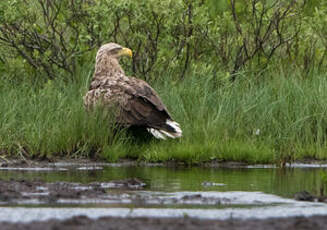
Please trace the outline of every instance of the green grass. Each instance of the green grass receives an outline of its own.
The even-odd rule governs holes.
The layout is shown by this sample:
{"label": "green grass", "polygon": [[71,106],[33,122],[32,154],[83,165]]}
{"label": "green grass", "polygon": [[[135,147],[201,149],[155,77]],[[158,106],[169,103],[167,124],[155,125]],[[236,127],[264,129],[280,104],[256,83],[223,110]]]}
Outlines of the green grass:
{"label": "green grass", "polygon": [[177,81],[172,77],[166,76],[152,83],[159,93],[176,121],[180,123],[183,130],[183,138],[179,140],[159,141],[155,140],[145,144],[136,143],[123,131],[114,134],[110,119],[105,119],[100,111],[88,115],[83,109],[82,98],[87,89],[90,73],[80,73],[81,79],[76,83],[65,83],[59,80],[50,81],[40,88],[34,86],[30,83],[15,85],[6,80],[0,81],[0,152],[5,155],[24,157],[97,157],[114,161],[120,158],[130,158],[156,162],[172,160],[193,163],[213,160],[240,161],[251,163],[272,163],[309,158],[314,159],[327,159],[326,133],[327,129],[327,74],[317,74],[304,78],[299,74],[278,74],[272,71],[258,77],[244,73],[239,76],[239,80],[232,83],[224,79],[223,72],[214,78],[212,74],[195,73],[188,76],[182,81]]}

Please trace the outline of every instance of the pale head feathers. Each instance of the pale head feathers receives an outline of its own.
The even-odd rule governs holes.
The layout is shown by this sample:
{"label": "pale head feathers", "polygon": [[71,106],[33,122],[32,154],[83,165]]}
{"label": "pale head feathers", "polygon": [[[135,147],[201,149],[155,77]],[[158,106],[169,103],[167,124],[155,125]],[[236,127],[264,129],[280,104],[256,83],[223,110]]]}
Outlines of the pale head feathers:
{"label": "pale head feathers", "polygon": [[124,74],[124,72],[120,66],[119,63],[119,58],[122,56],[127,56],[132,57],[132,51],[129,49],[121,46],[121,45],[114,43],[108,43],[101,46],[98,51],[96,57],[95,74],[101,74],[103,75],[105,73],[111,75],[111,77],[118,73]]}
{"label": "pale head feathers", "polygon": [[96,58],[97,59],[103,56],[107,56],[110,58],[115,58],[117,59],[122,56],[127,56],[132,57],[132,51],[129,49],[121,46],[121,45],[114,43],[108,43],[103,45],[99,48],[99,49],[97,53]]}

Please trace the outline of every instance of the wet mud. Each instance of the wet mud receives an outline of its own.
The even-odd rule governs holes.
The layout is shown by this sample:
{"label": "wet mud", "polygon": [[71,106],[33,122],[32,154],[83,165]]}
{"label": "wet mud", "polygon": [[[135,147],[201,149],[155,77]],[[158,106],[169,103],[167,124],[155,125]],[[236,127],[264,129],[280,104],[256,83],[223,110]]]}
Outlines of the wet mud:
{"label": "wet mud", "polygon": [[129,178],[131,179],[115,180],[107,182],[96,182],[85,184],[65,182],[46,183],[42,181],[38,181],[16,180],[12,179],[8,181],[0,180],[0,203],[5,204],[12,204],[19,203],[22,201],[34,200],[36,199],[40,201],[40,203],[56,203],[60,199],[104,199],[108,189],[115,189],[134,190],[141,189],[146,185],[142,181],[136,178]]}
{"label": "wet mud", "polygon": [[106,182],[94,182],[85,184],[69,182],[59,182],[49,183],[39,180],[17,180],[13,179],[7,180],[0,180],[0,204],[4,205],[25,204],[46,204],[50,205],[57,204],[71,204],[114,203],[118,204],[127,203],[137,205],[190,205],[194,204],[209,205],[214,205],[231,204],[234,200],[231,198],[206,196],[200,193],[166,193],[154,192],[140,191],[140,193],[133,193],[133,191],[142,190],[147,184],[137,178],[130,178],[121,180],[113,180]]}
{"label": "wet mud", "polygon": [[[0,168],[44,168],[55,169],[63,165],[66,169],[73,168],[79,165],[87,165],[92,167],[103,166],[134,166],[151,167],[156,166],[173,167],[173,168],[177,167],[181,168],[190,166],[188,163],[175,161],[168,161],[161,163],[154,163],[143,161],[138,161],[127,159],[122,159],[115,163],[111,163],[105,162],[99,159],[89,159],[85,158],[77,159],[64,159],[66,160],[58,159],[47,160],[33,159],[14,159],[14,158],[5,160],[0,158]],[[274,164],[258,165],[249,165],[248,163],[235,161],[227,161],[211,160],[213,161],[206,162],[194,163],[192,166],[207,168],[237,168],[235,169],[244,168],[278,168],[278,166]],[[304,160],[300,161],[296,161],[291,163],[286,163],[285,166],[287,168],[318,168],[327,168],[327,161],[321,160]]]}
{"label": "wet mud", "polygon": [[[55,182],[51,183],[40,180],[28,180],[20,179],[0,180],[0,204],[10,205],[15,204],[30,204],[35,202],[40,204],[71,203],[79,204],[86,203],[95,203],[110,201],[110,203],[122,203],[122,199],[126,203],[134,204],[153,205],[170,205],[175,204],[192,205],[196,204],[207,205],[230,205],[239,202],[246,204],[247,202],[242,199],[243,194],[236,195],[229,197],[225,194],[220,197],[216,195],[208,193],[187,192],[177,193],[168,193],[152,192],[142,191],[147,184],[137,178],[129,178],[120,180],[113,180],[105,182],[78,183],[72,182]],[[294,199],[299,201],[318,202],[327,203],[327,198],[324,196],[315,196],[305,191],[303,191],[295,194]],[[247,197],[248,204],[259,205],[264,204],[263,200],[255,201],[259,198],[260,194],[256,194],[254,198]],[[270,199],[268,202],[273,202],[278,203],[280,200],[274,201]],[[142,190],[138,193],[131,193],[136,190]],[[230,195],[235,193],[229,192]],[[240,198],[236,199],[238,195]]]}
{"label": "wet mud", "polygon": [[1,230],[20,230],[24,229],[45,230],[49,230],[60,229],[64,230],[68,229],[81,230],[123,230],[127,229],[142,230],[156,229],[161,230],[186,229],[193,230],[204,229],[209,230],[213,229],[220,230],[246,230],[261,229],[270,230],[274,229],[287,230],[309,230],[313,229],[318,230],[327,229],[327,216],[300,217],[284,218],[280,218],[260,220],[256,219],[244,220],[231,219],[227,220],[203,220],[185,217],[183,218],[122,218],[104,217],[97,219],[91,219],[85,216],[78,216],[64,220],[55,220],[55,219],[39,222],[36,221],[28,223],[15,223],[1,222]]}
{"label": "wet mud", "polygon": [[299,193],[294,194],[294,199],[300,201],[317,202],[322,202],[327,203],[327,196],[324,195],[316,196],[306,191],[300,191],[302,192],[297,192]]}

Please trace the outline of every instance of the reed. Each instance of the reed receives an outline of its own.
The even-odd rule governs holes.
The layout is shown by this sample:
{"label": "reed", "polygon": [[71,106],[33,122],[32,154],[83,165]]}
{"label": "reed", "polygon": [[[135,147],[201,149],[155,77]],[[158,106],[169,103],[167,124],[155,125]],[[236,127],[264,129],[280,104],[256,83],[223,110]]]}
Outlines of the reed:
{"label": "reed", "polygon": [[326,74],[313,74],[305,78],[300,73],[278,74],[269,70],[259,77],[248,73],[241,73],[237,81],[232,83],[224,78],[224,73],[212,74],[194,72],[182,81],[176,81],[172,74],[151,83],[159,93],[176,121],[180,123],[183,130],[183,138],[177,140],[159,141],[155,140],[145,143],[137,142],[123,130],[117,132],[108,118],[100,111],[86,113],[83,107],[82,98],[87,89],[90,73],[81,71],[79,81],[67,83],[60,80],[49,81],[41,87],[36,87],[29,83],[11,84],[6,80],[0,80],[0,149],[2,154],[26,158],[35,157],[41,158],[66,157],[95,157],[115,161],[121,158],[130,158],[156,162],[176,160],[192,164],[211,160],[232,161],[239,161],[251,163],[278,163],[309,158],[314,159],[327,159],[326,133],[327,123],[327,89]]}

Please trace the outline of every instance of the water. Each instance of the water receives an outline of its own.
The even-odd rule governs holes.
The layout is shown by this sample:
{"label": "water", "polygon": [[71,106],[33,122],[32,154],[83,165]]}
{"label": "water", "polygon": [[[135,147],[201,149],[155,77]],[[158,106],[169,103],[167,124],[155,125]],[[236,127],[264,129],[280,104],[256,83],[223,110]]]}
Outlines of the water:
{"label": "water", "polygon": [[[48,182],[64,181],[69,182],[77,182],[85,184],[93,182],[107,182],[114,180],[136,177],[145,182],[146,186],[140,191],[124,191],[112,189],[108,189],[106,197],[102,199],[90,199],[76,200],[62,199],[52,205],[40,203],[36,200],[30,200],[15,206],[3,204],[0,208],[0,221],[17,221],[17,216],[23,217],[19,221],[27,221],[54,218],[64,219],[76,215],[86,215],[92,218],[96,218],[107,215],[111,216],[132,217],[142,216],[165,217],[182,217],[186,215],[191,217],[204,218],[224,219],[232,217],[237,218],[263,218],[289,216],[327,215],[327,205],[313,202],[300,202],[292,199],[295,193],[304,190],[317,195],[321,187],[321,174],[327,171],[326,167],[297,167],[282,169],[271,167],[225,168],[203,168],[197,167],[189,168],[143,167],[112,165],[87,165],[73,166],[64,164],[38,170],[34,169],[18,168],[11,170],[7,168],[0,168],[0,180],[10,180],[11,178],[29,180],[42,180]],[[85,189],[93,189],[86,186]]]}
{"label": "water", "polygon": [[104,166],[88,167],[85,166],[73,168],[58,167],[53,170],[49,168],[38,170],[0,170],[0,179],[4,180],[8,180],[12,178],[17,179],[33,180],[38,179],[48,182],[54,182],[59,181],[88,183],[96,181],[99,182],[107,182],[113,180],[137,177],[147,184],[144,190],[169,192],[184,191],[259,191],[266,193],[278,195],[284,197],[292,197],[297,192],[307,190],[308,192],[317,194],[321,186],[321,172],[327,172],[327,168],[287,168],[283,169],[275,168],[180,168],[154,167],[118,167]]}

